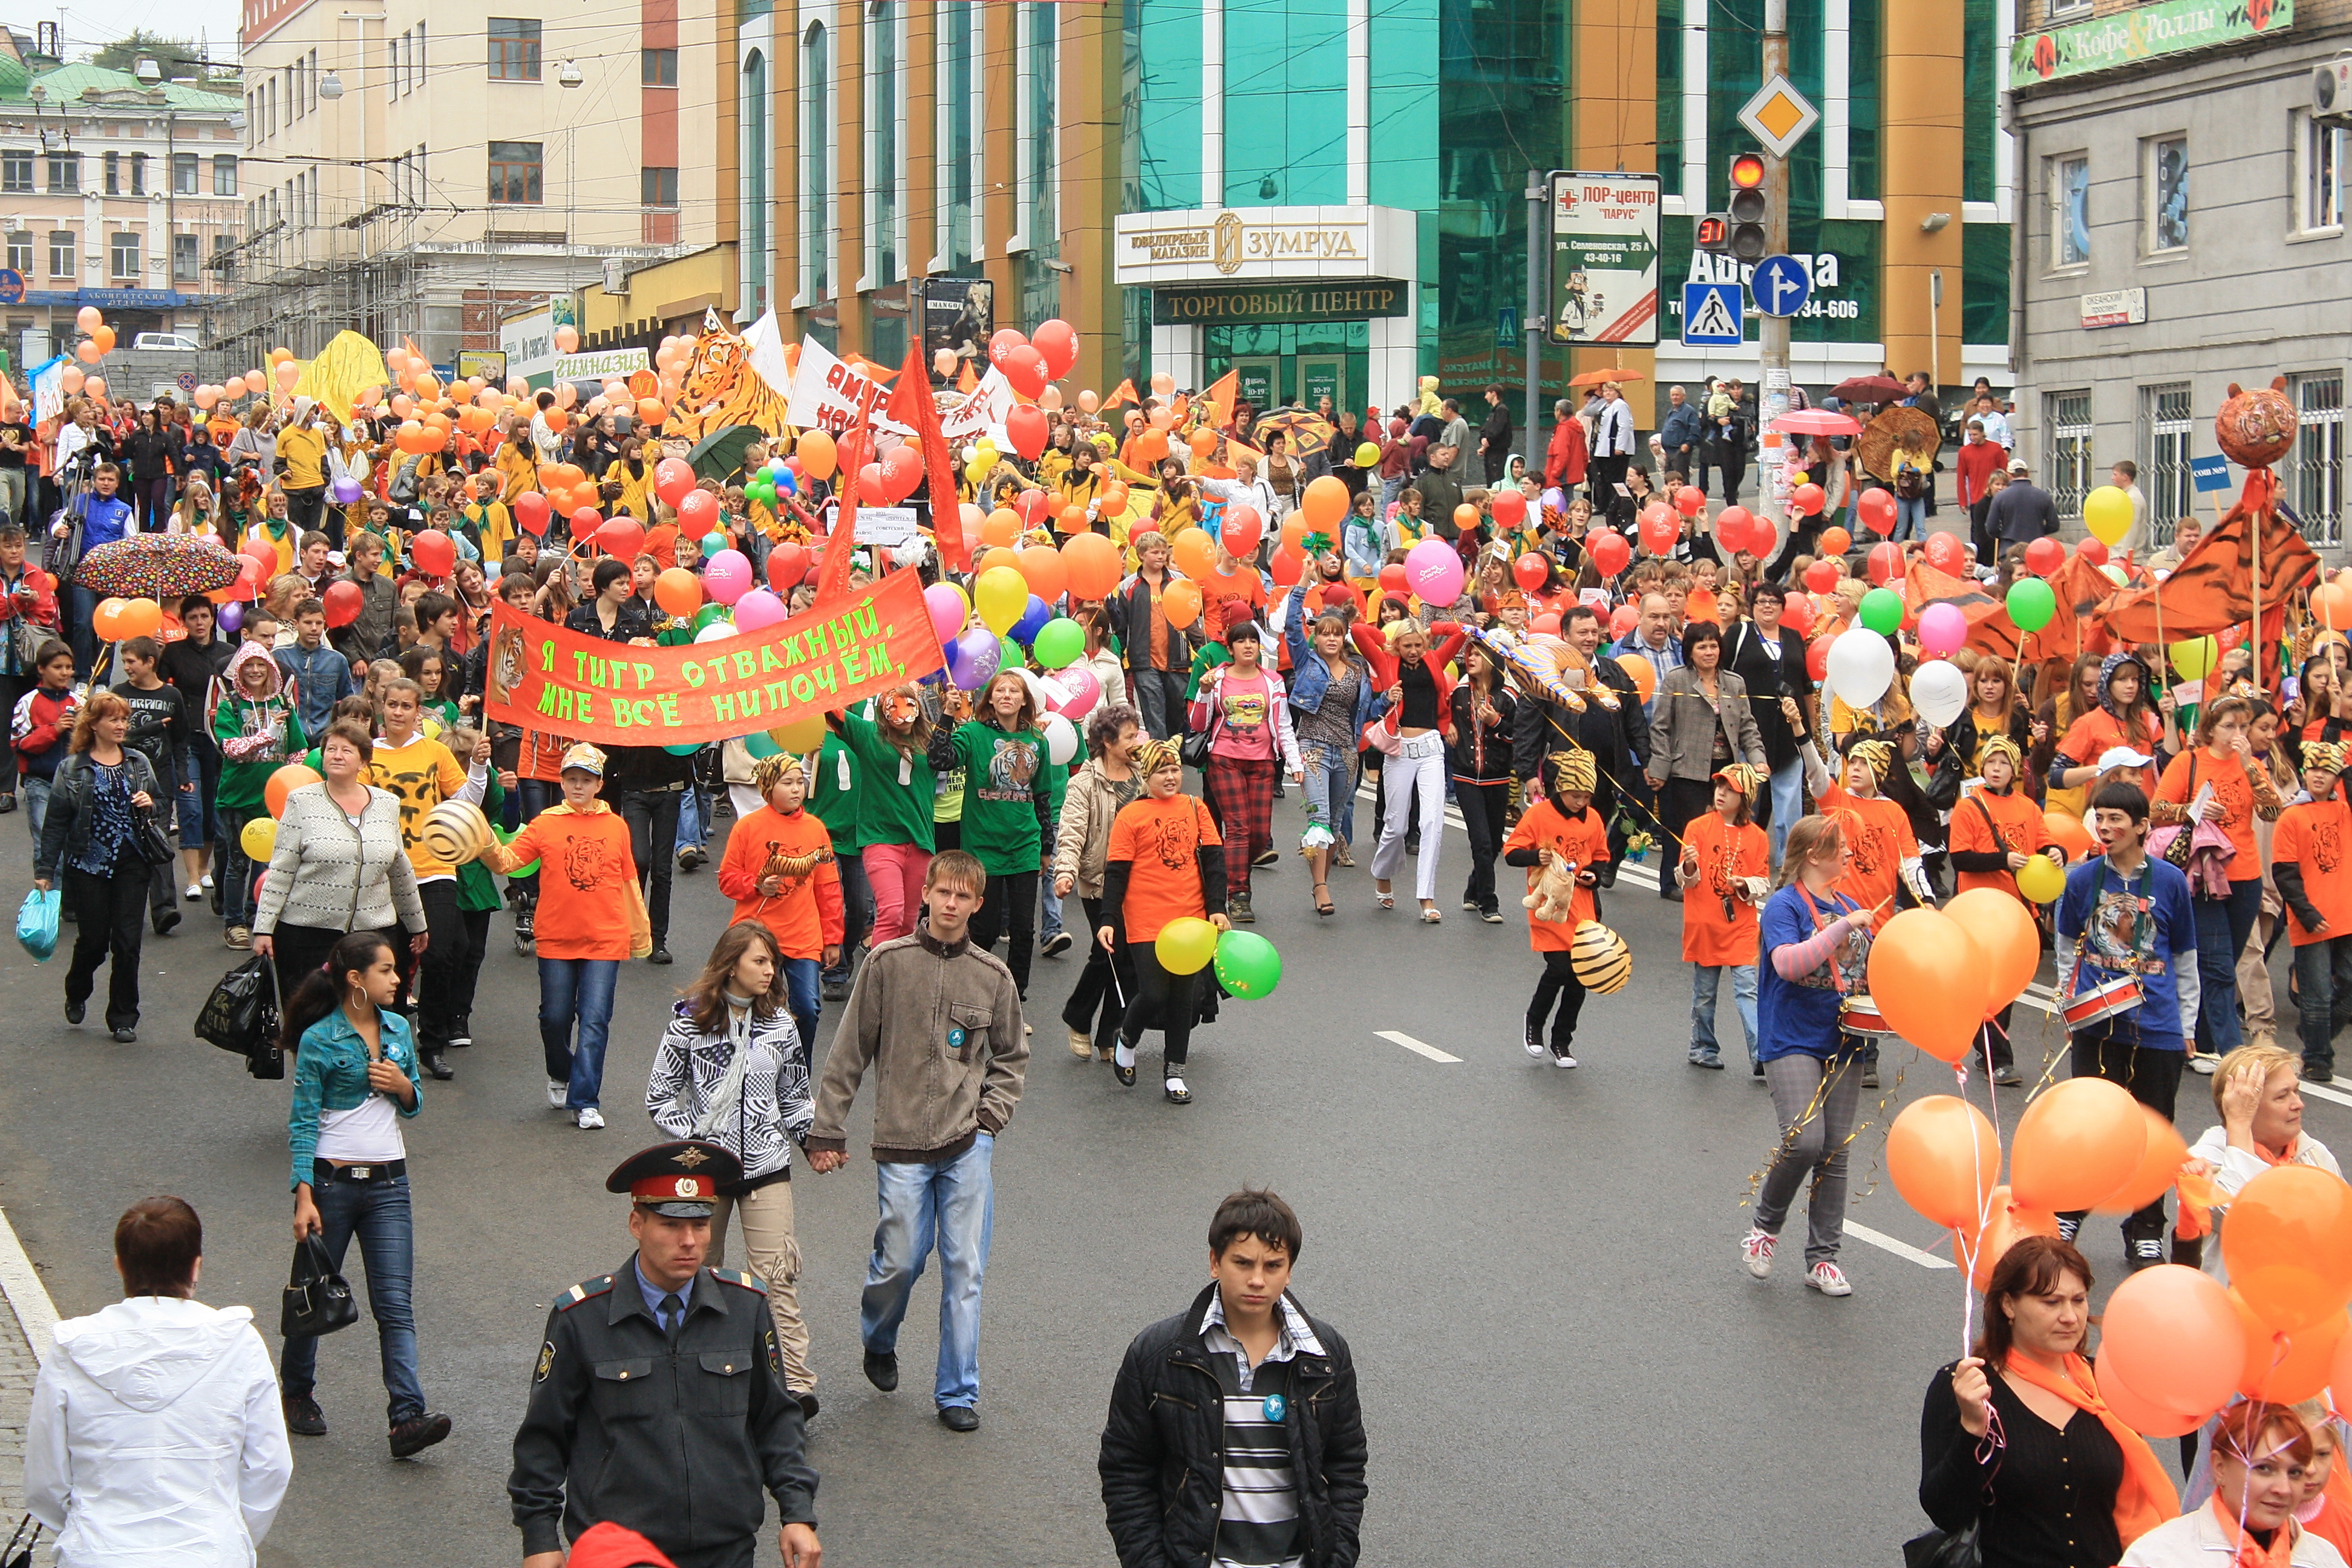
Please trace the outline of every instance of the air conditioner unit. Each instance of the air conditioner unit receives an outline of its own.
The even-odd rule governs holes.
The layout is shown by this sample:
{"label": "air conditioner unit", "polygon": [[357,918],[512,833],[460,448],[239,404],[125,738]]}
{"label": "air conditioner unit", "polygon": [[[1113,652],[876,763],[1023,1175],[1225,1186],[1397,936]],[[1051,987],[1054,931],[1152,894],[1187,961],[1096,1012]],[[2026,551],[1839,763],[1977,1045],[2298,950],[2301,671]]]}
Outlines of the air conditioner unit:
{"label": "air conditioner unit", "polygon": [[603,261],[604,289],[608,296],[625,297],[628,293],[628,276],[623,259],[608,258]]}
{"label": "air conditioner unit", "polygon": [[2326,123],[2352,124],[2352,55],[2346,55],[2315,68],[2311,93],[2311,113],[2315,121]]}

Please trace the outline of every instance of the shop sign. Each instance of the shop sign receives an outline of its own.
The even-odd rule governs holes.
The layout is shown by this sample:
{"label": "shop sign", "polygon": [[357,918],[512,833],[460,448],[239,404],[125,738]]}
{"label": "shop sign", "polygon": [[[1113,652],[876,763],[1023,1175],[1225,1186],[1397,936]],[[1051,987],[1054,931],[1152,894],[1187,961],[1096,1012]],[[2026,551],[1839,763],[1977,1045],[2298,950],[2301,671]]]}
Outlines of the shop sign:
{"label": "shop sign", "polygon": [[[1791,319],[1793,334],[1798,341],[1854,342],[1877,341],[1874,290],[1877,268],[1875,257],[1845,250],[1792,251],[1791,258],[1804,271],[1811,285],[1811,295]],[[1735,283],[1748,289],[1755,268],[1733,258],[1693,250],[1689,253],[1686,283]],[[1681,288],[1669,288],[1664,300],[1666,337],[1678,340],[1681,330]],[[1751,342],[1760,332],[1760,317],[1750,311],[1747,324]]]}
{"label": "shop sign", "polygon": [[2085,329],[2142,324],[2147,320],[2145,287],[2137,287],[2088,294],[2080,297],[2080,325]]}
{"label": "shop sign", "polygon": [[1548,337],[1554,344],[1608,343],[1636,347],[1655,346],[1659,329],[1658,268],[1661,181],[1655,174],[1553,173],[1549,179],[1549,199],[1552,220]]}
{"label": "shop sign", "polygon": [[1125,286],[1251,280],[1298,281],[1379,277],[1411,271],[1417,258],[1417,215],[1408,210],[1366,205],[1339,205],[1148,212],[1119,215],[1115,220],[1115,281]]}
{"label": "shop sign", "polygon": [[2011,40],[2008,84],[2012,89],[2137,63],[2154,58],[2284,32],[2294,24],[2294,0],[2158,0],[2077,24],[2021,36]]}
{"label": "shop sign", "polygon": [[1411,285],[1391,279],[1364,279],[1326,284],[1155,289],[1152,294],[1153,323],[1160,325],[1215,325],[1269,322],[1363,320],[1407,316],[1411,310]]}
{"label": "shop sign", "polygon": [[589,381],[601,382],[615,378],[627,378],[632,373],[650,368],[649,351],[640,346],[558,356],[552,376],[557,381]]}

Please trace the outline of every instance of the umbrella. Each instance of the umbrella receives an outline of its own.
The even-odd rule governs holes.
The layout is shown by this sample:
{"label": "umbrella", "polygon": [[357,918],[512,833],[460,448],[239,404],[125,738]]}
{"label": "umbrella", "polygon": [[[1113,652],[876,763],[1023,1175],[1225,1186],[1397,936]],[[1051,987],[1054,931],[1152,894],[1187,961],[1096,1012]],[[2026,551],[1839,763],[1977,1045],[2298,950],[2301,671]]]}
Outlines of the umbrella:
{"label": "umbrella", "polygon": [[1290,437],[1294,455],[1303,458],[1326,451],[1337,431],[1331,424],[1310,413],[1294,410],[1271,414],[1260,419],[1254,427],[1256,437],[1263,445],[1276,433]]}
{"label": "umbrella", "polygon": [[76,584],[100,596],[149,597],[166,604],[193,594],[206,593],[236,584],[243,574],[243,561],[210,539],[182,534],[142,534],[96,546],[84,556],[73,571]]}
{"label": "umbrella", "polygon": [[1826,436],[1851,436],[1858,434],[1862,427],[1859,422],[1849,416],[1833,411],[1816,409],[1793,410],[1774,421],[1772,427],[1782,432]]}
{"label": "umbrella", "polygon": [[1646,379],[1643,373],[1622,367],[1588,372],[1570,378],[1567,384],[1570,386],[1598,385],[1609,382],[1620,383]]}
{"label": "umbrella", "polygon": [[725,426],[705,437],[691,448],[687,458],[698,478],[722,481],[741,468],[742,453],[752,443],[766,439],[765,433],[754,426],[733,425]]}
{"label": "umbrella", "polygon": [[1898,402],[1910,395],[1909,387],[1884,374],[1852,378],[1839,384],[1832,395],[1842,400],[1876,405]]}

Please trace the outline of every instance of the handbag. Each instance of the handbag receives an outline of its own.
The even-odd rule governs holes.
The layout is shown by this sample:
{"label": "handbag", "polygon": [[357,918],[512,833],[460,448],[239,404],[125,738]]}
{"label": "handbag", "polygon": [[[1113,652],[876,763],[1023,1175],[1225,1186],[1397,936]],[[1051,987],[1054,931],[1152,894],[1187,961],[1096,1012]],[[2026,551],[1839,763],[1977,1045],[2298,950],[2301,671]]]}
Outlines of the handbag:
{"label": "handbag", "polygon": [[289,1281],[285,1289],[281,1316],[281,1334],[286,1337],[326,1335],[357,1321],[358,1310],[347,1281],[335,1272],[322,1240],[315,1233],[298,1242]]}
{"label": "handbag", "polygon": [[21,1519],[17,1527],[13,1531],[5,1547],[0,1549],[0,1568],[30,1568],[34,1551],[40,1540],[44,1526],[28,1513]]}
{"label": "handbag", "polygon": [[1978,1523],[1973,1522],[1958,1531],[1930,1531],[1906,1542],[1902,1547],[1906,1568],[1979,1568],[1982,1562]]}
{"label": "handbag", "polygon": [[231,968],[215,985],[198,1013],[193,1027],[196,1037],[225,1050],[248,1057],[277,1049],[280,1026],[276,970],[271,959],[255,955]]}
{"label": "handbag", "polygon": [[[2192,822],[2181,825],[2163,849],[2163,858],[2177,868],[2185,870],[2189,866],[2194,847],[2194,831],[2196,824]],[[2193,803],[2197,795],[2197,776],[2198,758],[2193,748],[2189,753],[2190,765],[2187,789],[2188,798]]]}
{"label": "handbag", "polygon": [[131,844],[140,859],[149,867],[163,868],[172,866],[177,858],[177,847],[159,823],[152,807],[139,811],[131,837]]}

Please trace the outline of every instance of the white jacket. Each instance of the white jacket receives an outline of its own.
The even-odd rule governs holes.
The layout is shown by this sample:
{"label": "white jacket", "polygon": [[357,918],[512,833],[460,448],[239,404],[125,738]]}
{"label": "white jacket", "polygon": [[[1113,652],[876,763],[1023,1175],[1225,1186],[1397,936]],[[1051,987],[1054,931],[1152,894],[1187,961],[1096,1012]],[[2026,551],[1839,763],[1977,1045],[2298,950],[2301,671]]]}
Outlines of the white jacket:
{"label": "white jacket", "polygon": [[55,1352],[41,1367],[33,1399],[24,1467],[27,1510],[57,1533],[56,1563],[65,1568],[250,1568],[291,1479],[292,1464],[274,1369],[247,1307],[216,1309],[174,1298],[139,1297],[57,1326]]}
{"label": "white jacket", "polygon": [[[2235,1561],[2232,1547],[2225,1541],[2221,1521],[2209,1504],[2168,1521],[2141,1537],[2124,1552],[2118,1568],[2230,1568]],[[2294,1568],[2345,1568],[2345,1561],[2331,1543],[2296,1525],[2297,1534],[2290,1559]]]}
{"label": "white jacket", "polygon": [[[2188,1150],[2190,1158],[2203,1161],[2212,1168],[2214,1185],[2231,1197],[2270,1166],[2256,1154],[2229,1147],[2225,1127],[2218,1124],[2208,1129]],[[2340,1177],[2343,1173],[2335,1156],[2323,1142],[2306,1131],[2299,1134],[2293,1163],[2317,1168]],[[2227,1209],[2210,1210],[2212,1227],[2204,1247],[2203,1270],[2226,1285],[2228,1281],[2221,1254],[2221,1235]]]}

